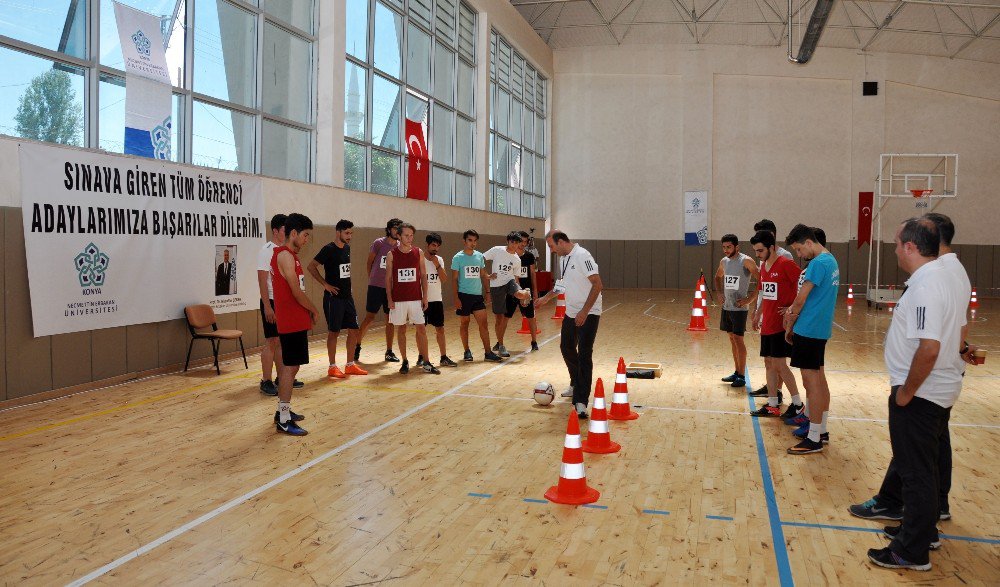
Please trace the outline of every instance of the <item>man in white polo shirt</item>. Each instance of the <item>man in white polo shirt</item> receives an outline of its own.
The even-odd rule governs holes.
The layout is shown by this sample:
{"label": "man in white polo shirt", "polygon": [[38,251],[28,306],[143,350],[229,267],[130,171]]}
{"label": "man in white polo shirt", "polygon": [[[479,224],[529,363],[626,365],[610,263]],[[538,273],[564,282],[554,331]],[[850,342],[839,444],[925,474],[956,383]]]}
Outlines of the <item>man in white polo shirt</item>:
{"label": "man in white polo shirt", "polygon": [[910,274],[904,293],[897,304],[886,338],[884,356],[890,378],[889,427],[893,457],[889,467],[896,470],[901,481],[902,525],[884,529],[892,539],[887,548],[868,550],[868,558],[881,567],[921,570],[930,570],[929,550],[938,540],[936,524],[939,518],[939,454],[942,437],[946,434],[950,412],[961,391],[964,363],[960,350],[969,297],[944,263],[935,260],[939,253],[940,235],[934,223],[927,219],[911,219],[901,224],[896,233],[896,254],[900,268]]}
{"label": "man in white polo shirt", "polygon": [[561,331],[561,351],[570,376],[570,385],[572,389],[572,402],[579,418],[587,419],[586,411],[591,391],[593,365],[592,355],[602,310],[602,284],[597,264],[590,252],[571,241],[564,232],[553,229],[546,236],[547,245],[560,256],[560,277],[552,291],[535,301],[536,306],[542,306],[560,293],[565,294],[566,308]]}

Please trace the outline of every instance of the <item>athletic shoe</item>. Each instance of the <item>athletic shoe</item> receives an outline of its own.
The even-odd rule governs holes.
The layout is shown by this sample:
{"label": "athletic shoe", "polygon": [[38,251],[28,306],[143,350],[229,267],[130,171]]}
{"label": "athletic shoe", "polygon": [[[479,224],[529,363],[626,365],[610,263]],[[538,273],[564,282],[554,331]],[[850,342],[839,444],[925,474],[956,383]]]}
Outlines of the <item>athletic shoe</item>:
{"label": "athletic shoe", "polygon": [[440,359],[439,366],[448,367],[456,367],[459,365],[453,361],[446,355],[442,355]]}
{"label": "athletic shoe", "polygon": [[946,509],[947,510],[941,510],[939,517],[939,520],[950,520],[952,516],[951,517],[950,511]]}
{"label": "athletic shoe", "polygon": [[780,416],[786,421],[792,419],[804,413],[805,404],[790,404],[786,411]]}
{"label": "athletic shoe", "polygon": [[484,354],[484,360],[492,362],[502,362],[503,359],[495,353],[491,351]]}
{"label": "athletic shoe", "polygon": [[471,350],[467,349],[464,351],[463,360],[466,362],[473,362],[474,360],[473,354],[472,354]]}
{"label": "athletic shoe", "polygon": [[574,390],[573,386],[568,386],[560,395],[560,397],[565,398],[569,398],[573,397],[574,391]]}
{"label": "athletic shoe", "polygon": [[874,496],[873,498],[861,504],[857,504],[849,506],[848,510],[851,515],[859,518],[873,520],[878,520],[901,521],[903,517],[903,512],[902,507],[893,508],[889,507],[879,507],[877,500]]}
{"label": "athletic shoe", "polygon": [[331,377],[341,379],[346,378],[346,374],[337,366],[330,366],[328,369],[328,377]]}
{"label": "athletic shoe", "polygon": [[805,438],[798,444],[787,449],[788,454],[799,455],[821,452],[823,449],[823,442],[814,442],[807,438]]}
{"label": "athletic shoe", "polygon": [[277,387],[273,381],[270,380],[260,381],[260,392],[265,395],[274,397],[278,395]]}
{"label": "athletic shoe", "polygon": [[438,375],[442,373],[438,369],[428,362],[424,362],[422,366],[424,372],[431,374],[436,374]]}
{"label": "athletic shoe", "polygon": [[[896,526],[885,526],[883,529],[883,535],[890,539],[894,539],[899,533],[901,529],[901,525]],[[942,546],[939,535],[935,540],[931,541],[929,547],[930,550],[939,550]],[[941,529],[937,529],[939,533]]]}
{"label": "athletic shoe", "polygon": [[540,350],[537,341],[532,340],[530,349],[532,352]]}
{"label": "athletic shoe", "polygon": [[766,397],[768,394],[768,388],[766,384],[756,390],[749,391],[749,395],[753,397]]}
{"label": "athletic shoe", "polygon": [[721,379],[722,382],[731,383],[737,378],[741,378],[740,374],[734,371],[733,374],[730,375]]}
{"label": "athletic shoe", "polygon": [[359,367],[355,364],[347,366],[345,370],[345,375],[368,375],[368,371],[365,370]]}
{"label": "athletic shoe", "polygon": [[808,416],[804,412],[804,403],[801,408],[802,408],[796,416],[789,418],[785,419],[784,424],[791,426],[800,426],[804,424],[808,424],[809,422]]}
{"label": "athletic shoe", "polygon": [[[290,410],[290,416],[292,421],[296,422],[304,420],[305,416],[296,413]],[[279,413],[277,410],[274,415],[274,422],[277,423],[279,422]]]}
{"label": "athletic shoe", "polygon": [[398,362],[400,361],[396,356],[391,349],[386,351],[384,358],[386,362]]}
{"label": "athletic shoe", "polygon": [[731,386],[737,388],[746,387],[746,381],[744,377],[738,377],[731,382]]}
{"label": "athletic shoe", "polygon": [[425,363],[425,361],[422,355],[418,355],[418,358],[415,364],[416,367],[422,367]]}
{"label": "athletic shoe", "polygon": [[356,362],[360,360],[361,346],[360,344],[357,344],[354,351],[354,361]]}
{"label": "athletic shoe", "polygon": [[284,423],[276,422],[275,425],[277,431],[290,435],[297,436],[303,436],[309,434],[306,430],[302,428],[292,420]]}
{"label": "athletic shoe", "polygon": [[399,373],[404,374],[408,374],[409,370],[409,364],[408,360],[404,359],[401,366],[399,370]]}
{"label": "athletic shoe", "polygon": [[871,562],[878,566],[893,569],[905,569],[923,571],[929,571],[932,566],[930,562],[922,563],[915,563],[907,561],[886,547],[881,549],[868,549],[868,557]]}
{"label": "athletic shoe", "polygon": [[780,417],[780,407],[764,404],[757,410],[750,412],[750,415],[757,417]]}
{"label": "athletic shoe", "polygon": [[509,352],[504,345],[500,345],[499,355],[504,358],[508,358],[511,356]]}
{"label": "athletic shoe", "polygon": [[[808,423],[793,432],[794,436],[800,439],[804,439],[808,437],[809,427]],[[821,443],[825,444],[829,444],[829,432],[825,433],[821,433]]]}
{"label": "athletic shoe", "polygon": [[586,404],[580,403],[575,403],[575,409],[577,413],[579,419],[583,420],[588,419],[587,408]]}
{"label": "athletic shoe", "polygon": [[[299,389],[303,387],[304,387],[304,383],[301,381],[297,379],[296,378],[293,382],[293,389]],[[276,377],[274,381],[275,386],[279,386],[279,379]]]}

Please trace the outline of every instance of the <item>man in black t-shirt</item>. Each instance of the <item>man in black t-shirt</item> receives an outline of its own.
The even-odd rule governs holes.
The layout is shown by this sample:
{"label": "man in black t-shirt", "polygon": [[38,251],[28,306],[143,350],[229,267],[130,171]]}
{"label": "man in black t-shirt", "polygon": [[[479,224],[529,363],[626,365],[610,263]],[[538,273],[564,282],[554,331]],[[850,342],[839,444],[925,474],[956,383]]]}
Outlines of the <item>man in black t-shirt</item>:
{"label": "man in black t-shirt", "polygon": [[[524,253],[520,256],[521,266],[518,281],[522,289],[531,289],[531,300],[537,299],[538,295],[536,272],[536,258],[534,254],[527,250],[529,239],[529,234],[521,230],[520,235],[525,248]],[[531,338],[531,351],[538,351],[536,335],[538,331],[535,313],[534,304],[530,303],[526,306],[522,305],[514,298],[508,297],[505,316],[509,319],[514,315],[515,310],[519,308],[522,316],[528,320]]]}
{"label": "man in black t-shirt", "polygon": [[[365,375],[369,374],[354,363],[351,351],[359,342],[359,326],[351,286],[351,273],[350,242],[353,236],[353,225],[351,221],[342,219],[336,225],[336,235],[334,241],[324,246],[308,265],[308,272],[325,288],[323,306],[328,328],[327,344],[329,360],[328,376],[341,379],[349,375]],[[344,328],[348,329],[346,352],[346,365],[343,371],[336,364],[336,349],[340,331]],[[320,264],[324,266],[325,278],[321,276],[318,268]]]}

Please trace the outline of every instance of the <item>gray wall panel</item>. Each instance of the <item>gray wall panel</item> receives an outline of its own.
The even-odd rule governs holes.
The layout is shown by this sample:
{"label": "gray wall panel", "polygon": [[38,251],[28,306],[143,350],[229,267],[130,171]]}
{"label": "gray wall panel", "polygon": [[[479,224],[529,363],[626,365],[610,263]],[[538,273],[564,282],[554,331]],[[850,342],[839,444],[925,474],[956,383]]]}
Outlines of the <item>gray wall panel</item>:
{"label": "gray wall panel", "polygon": [[92,372],[93,380],[98,381],[122,375],[128,372],[127,367],[127,346],[126,327],[116,327],[91,331],[91,341],[92,345],[91,352]]}
{"label": "gray wall panel", "polygon": [[87,331],[52,336],[52,368],[53,388],[69,387],[86,383],[92,381],[91,344],[91,332]]}

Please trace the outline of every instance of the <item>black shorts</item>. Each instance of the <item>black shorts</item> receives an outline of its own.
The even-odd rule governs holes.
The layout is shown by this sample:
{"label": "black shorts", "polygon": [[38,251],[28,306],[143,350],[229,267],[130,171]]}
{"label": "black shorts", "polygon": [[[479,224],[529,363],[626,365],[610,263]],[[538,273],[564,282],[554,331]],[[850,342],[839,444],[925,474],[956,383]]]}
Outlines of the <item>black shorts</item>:
{"label": "black shorts", "polygon": [[307,330],[284,334],[278,334],[282,352],[282,361],[285,366],[297,366],[309,363],[308,334]]}
{"label": "black shorts", "polygon": [[[276,320],[273,322],[268,322],[265,316],[264,302],[261,299],[260,304],[260,312],[264,335],[266,339],[275,338],[279,336],[277,329]],[[274,300],[269,300],[272,312],[274,308]]]}
{"label": "black shorts", "polygon": [[739,336],[743,336],[745,332],[748,311],[732,311],[723,309],[720,324],[720,330]]}
{"label": "black shorts", "polygon": [[502,286],[496,287],[490,287],[492,310],[492,314],[503,314],[510,318],[514,312],[507,313],[508,303],[508,299],[513,297],[513,294],[521,290],[515,279]]}
{"label": "black shorts", "polygon": [[760,336],[760,357],[783,358],[790,356],[791,348],[785,339],[785,330],[778,333]]}
{"label": "black shorts", "polygon": [[444,316],[443,301],[432,301],[428,303],[428,307],[424,312],[424,316],[426,324],[436,327],[444,327]]}
{"label": "black shorts", "polygon": [[387,295],[385,288],[372,285],[369,285],[367,290],[366,307],[366,313],[377,314],[380,310],[387,315],[389,311]]}
{"label": "black shorts", "polygon": [[352,298],[348,299],[337,298],[328,291],[324,291],[323,307],[329,332],[339,332],[343,329],[354,330],[359,328],[354,300]]}
{"label": "black shorts", "polygon": [[460,292],[458,294],[459,300],[461,304],[461,308],[456,309],[456,314],[459,316],[468,316],[477,311],[484,310],[486,309],[483,295],[471,294]]}
{"label": "black shorts", "polygon": [[792,334],[791,359],[790,366],[802,369],[817,370],[824,366],[826,339],[820,339],[805,337],[794,333]]}
{"label": "black shorts", "polygon": [[532,300],[529,300],[529,304],[526,306],[522,306],[517,298],[508,295],[506,301],[506,311],[504,315],[508,318],[512,318],[519,307],[520,309],[521,315],[526,318],[534,318],[535,314],[534,306]]}

